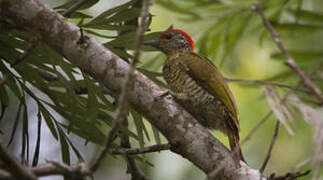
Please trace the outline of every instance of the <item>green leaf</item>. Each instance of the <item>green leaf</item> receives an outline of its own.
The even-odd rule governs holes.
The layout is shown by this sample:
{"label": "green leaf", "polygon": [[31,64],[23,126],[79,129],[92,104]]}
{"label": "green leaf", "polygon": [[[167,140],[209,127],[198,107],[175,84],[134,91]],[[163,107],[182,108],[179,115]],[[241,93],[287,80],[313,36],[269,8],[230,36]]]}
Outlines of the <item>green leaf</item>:
{"label": "green leaf", "polygon": [[136,33],[135,31],[131,31],[133,32],[129,32],[117,37],[117,38],[111,41],[104,44],[105,45],[107,45],[115,47],[123,47],[128,48],[133,47],[135,37]]}
{"label": "green leaf", "polygon": [[136,2],[136,0],[132,0],[122,5],[118,6],[115,7],[105,11],[92,20],[86,24],[83,25],[83,27],[97,27],[103,25],[103,23],[106,19],[108,17],[115,13],[120,11],[126,9],[131,6]]}
{"label": "green leaf", "polygon": [[109,18],[105,21],[103,21],[103,23],[120,22],[118,23],[122,22],[127,21],[138,18],[140,14],[141,10],[138,8],[132,8],[130,9],[122,10],[116,13],[116,14]]}
{"label": "green leaf", "polygon": [[9,104],[9,97],[6,89],[5,86],[2,85],[0,88],[0,100],[2,101],[0,101],[2,105],[2,106],[6,106],[6,108]]}
{"label": "green leaf", "polygon": [[318,12],[316,12],[312,10],[311,11],[302,9],[287,9],[287,13],[288,12],[296,18],[294,19],[300,20],[305,23],[309,24],[313,24],[317,23],[322,24],[323,22],[323,14]]}
{"label": "green leaf", "polygon": [[193,12],[193,8],[191,8],[181,5],[174,3],[177,1],[165,0],[156,0],[156,2],[157,4],[162,6],[174,12],[190,16],[193,20],[197,20],[202,18],[201,16],[194,11]]}
{"label": "green leaf", "polygon": [[29,140],[29,136],[28,125],[29,127],[28,120],[28,113],[26,101],[26,98],[23,94],[22,103],[23,101],[23,106],[22,127],[22,151],[21,155],[24,159],[25,157],[28,162],[29,160],[29,144],[30,146]]}
{"label": "green leaf", "polygon": [[[0,55],[1,59],[3,59],[7,61],[8,63],[12,63],[17,59],[20,57],[21,53],[15,48],[18,48],[20,45],[18,45],[22,43],[20,42],[19,42],[10,36],[5,36],[0,34],[0,50],[1,48]],[[21,45],[22,47],[20,48],[23,48],[25,44],[23,44]]]}
{"label": "green leaf", "polygon": [[[73,14],[68,18],[73,19],[74,19],[85,18],[83,19],[89,18],[93,18],[93,16],[89,15],[79,11],[75,11],[77,12],[73,12]],[[65,11],[63,10],[58,10],[59,13],[63,13]]]}
{"label": "green leaf", "polygon": [[55,139],[58,140],[58,136],[54,123],[52,122],[56,120],[52,119],[51,118],[50,113],[48,111],[42,104],[39,104],[38,106],[40,110],[42,115],[43,115],[43,119],[44,118],[48,128]]}
{"label": "green leaf", "polygon": [[21,109],[23,104],[22,100],[20,100],[20,103],[19,103],[16,115],[14,122],[13,129],[12,129],[9,141],[7,145],[7,147],[11,144],[13,140],[16,133],[15,133],[17,129],[18,124],[20,117],[21,113]]}
{"label": "green leaf", "polygon": [[94,120],[97,116],[99,108],[99,104],[95,93],[95,86],[93,81],[91,81],[89,76],[83,73],[84,80],[85,80],[87,85],[88,91],[87,105],[86,109],[87,109],[86,115],[88,120],[90,121]]}
{"label": "green leaf", "polygon": [[142,117],[143,116],[141,116],[136,112],[133,110],[131,109],[129,110],[131,115],[132,115],[135,125],[137,133],[139,140],[140,149],[141,148],[143,148],[145,143],[144,142],[143,128]]}
{"label": "green leaf", "polygon": [[[309,62],[321,59],[323,56],[323,52],[319,51],[312,51],[294,50],[289,50],[289,51],[291,55],[297,63],[298,62]],[[271,57],[275,59],[285,61],[286,59],[286,58],[281,52],[278,52],[271,54]]]}
{"label": "green leaf", "polygon": [[105,138],[105,136],[97,127],[93,126],[93,123],[85,122],[84,120],[81,125],[79,124],[74,124],[73,126],[65,125],[60,123],[60,125],[87,141],[88,141],[101,145],[103,145]]}
{"label": "green leaf", "polygon": [[111,36],[98,33],[95,31],[90,30],[86,29],[82,29],[85,31],[90,34],[103,38],[112,39],[112,38],[116,38],[118,36]]}
{"label": "green leaf", "polygon": [[[238,11],[237,13],[232,15],[230,22],[230,27],[227,28],[227,41],[225,49],[225,53],[224,57],[232,56],[235,48],[238,43],[239,39],[241,39],[244,34],[244,33],[250,22],[251,18],[253,15],[252,13],[247,11],[243,12]],[[232,57],[229,58],[232,59]]]}
{"label": "green leaf", "polygon": [[84,25],[81,27],[92,28],[102,30],[111,30],[126,31],[135,30],[136,28],[136,26],[132,25],[114,25],[108,24],[102,23],[104,24],[94,24]]}
{"label": "green leaf", "polygon": [[6,83],[6,84],[11,90],[15,95],[17,97],[21,97],[22,95],[19,87],[18,86],[18,85],[15,79],[13,78],[9,78]]}
{"label": "green leaf", "polygon": [[82,161],[83,163],[84,159],[81,154],[78,150],[74,145],[72,141],[68,138],[69,137],[65,135],[67,141],[69,145],[70,146],[77,157],[78,159],[78,161]]}
{"label": "green leaf", "polygon": [[65,138],[66,138],[66,136],[62,129],[58,126],[57,125],[60,139],[61,150],[62,156],[62,161],[67,164],[69,165],[70,163],[70,156],[69,147],[67,142]]}
{"label": "green leaf", "polygon": [[156,143],[159,144],[161,144],[161,140],[159,131],[157,130],[159,129],[157,129],[151,124],[152,129]]}
{"label": "green leaf", "polygon": [[41,133],[41,128],[42,118],[40,109],[38,109],[37,117],[38,117],[37,133],[37,137],[34,153],[32,164],[33,168],[35,166],[37,166],[39,158],[40,149]]}
{"label": "green leaf", "polygon": [[[98,116],[98,119],[102,120],[104,122],[109,126],[111,127],[112,123],[114,120],[114,118],[108,114],[108,113],[101,110]],[[126,134],[131,137],[135,139],[135,140],[139,140],[139,137],[134,133],[127,128],[123,127],[125,126],[120,126],[119,128],[122,132],[122,133]]]}
{"label": "green leaf", "polygon": [[[61,5],[54,8],[54,9],[58,9],[62,8],[63,9],[67,9],[69,8],[80,1],[81,0],[71,0]],[[78,8],[79,10],[86,9],[87,9],[94,5],[98,2],[100,1],[98,0],[87,0],[87,2],[86,2],[79,8]]]}
{"label": "green leaf", "polygon": [[101,107],[105,109],[104,110],[110,111],[114,111],[115,109],[115,107],[112,102],[109,101],[105,96],[102,91],[103,87],[101,88],[97,86],[93,86],[93,89],[92,89],[98,97],[103,102],[104,106]]}
{"label": "green leaf", "polygon": [[323,23],[322,25],[316,24],[308,24],[292,23],[283,23],[271,22],[275,29],[279,31],[285,30],[286,31],[291,31],[296,30],[300,31],[313,32],[315,30],[323,30]]}

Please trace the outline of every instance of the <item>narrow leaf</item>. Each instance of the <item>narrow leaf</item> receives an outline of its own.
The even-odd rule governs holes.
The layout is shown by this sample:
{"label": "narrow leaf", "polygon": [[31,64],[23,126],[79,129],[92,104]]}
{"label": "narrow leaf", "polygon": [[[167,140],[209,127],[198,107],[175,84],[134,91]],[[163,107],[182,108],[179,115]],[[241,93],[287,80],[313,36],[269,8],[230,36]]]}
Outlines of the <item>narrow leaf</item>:
{"label": "narrow leaf", "polygon": [[65,138],[65,134],[62,129],[58,126],[57,126],[59,134],[60,140],[61,149],[62,157],[62,161],[67,164],[69,165],[70,163],[70,158],[69,147],[67,142]]}
{"label": "narrow leaf", "polygon": [[153,132],[155,140],[157,144],[161,144],[161,140],[159,131],[152,125],[151,125]]}
{"label": "narrow leaf", "polygon": [[33,168],[35,166],[37,166],[39,158],[40,147],[41,133],[41,124],[42,120],[41,111],[39,110],[37,115],[38,119],[37,133],[37,137],[35,149],[33,159],[32,164]]}

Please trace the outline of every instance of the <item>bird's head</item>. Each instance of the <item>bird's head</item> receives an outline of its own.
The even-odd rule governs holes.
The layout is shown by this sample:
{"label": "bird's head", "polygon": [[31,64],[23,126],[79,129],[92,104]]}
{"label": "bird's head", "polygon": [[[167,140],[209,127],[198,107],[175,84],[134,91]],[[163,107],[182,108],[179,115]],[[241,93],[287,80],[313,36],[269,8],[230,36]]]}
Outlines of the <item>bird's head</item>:
{"label": "bird's head", "polygon": [[144,42],[144,45],[148,45],[156,48],[168,55],[170,55],[177,52],[183,52],[187,51],[189,52],[193,51],[194,47],[194,43],[192,39],[187,33],[182,30],[178,29],[172,29],[164,31],[161,35],[160,35],[158,39],[151,40],[147,41]]}

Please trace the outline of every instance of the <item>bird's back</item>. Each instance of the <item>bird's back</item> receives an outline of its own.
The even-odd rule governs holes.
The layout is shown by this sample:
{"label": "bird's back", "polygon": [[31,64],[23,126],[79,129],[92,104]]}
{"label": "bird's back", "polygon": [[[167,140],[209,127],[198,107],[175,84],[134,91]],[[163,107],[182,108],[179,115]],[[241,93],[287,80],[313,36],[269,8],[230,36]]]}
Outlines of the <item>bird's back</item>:
{"label": "bird's back", "polygon": [[[228,128],[235,131],[239,131],[237,126],[232,118],[232,114],[229,109],[223,101],[223,99],[217,97],[214,93],[215,89],[208,89],[205,87],[213,88],[207,84],[210,83],[225,83],[219,72],[215,72],[212,66],[216,67],[207,59],[192,52],[182,52],[184,53],[179,53],[169,56],[165,62],[163,69],[163,75],[168,84],[170,89],[176,93],[183,93],[189,98],[185,99],[177,99],[194,117],[198,119],[201,124],[209,128],[218,129],[227,134],[224,130]],[[199,65],[201,69],[197,69],[193,66],[196,64]],[[220,82],[215,82],[219,75],[221,76],[219,80]],[[203,72],[210,73],[205,76],[204,77]],[[216,77],[212,77],[213,74]]]}

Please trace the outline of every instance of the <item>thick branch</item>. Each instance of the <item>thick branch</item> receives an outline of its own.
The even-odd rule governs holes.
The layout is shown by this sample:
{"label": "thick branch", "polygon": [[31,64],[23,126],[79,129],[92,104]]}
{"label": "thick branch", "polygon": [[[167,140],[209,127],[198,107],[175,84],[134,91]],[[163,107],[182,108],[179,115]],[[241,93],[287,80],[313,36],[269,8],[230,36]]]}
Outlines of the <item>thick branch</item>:
{"label": "thick branch", "polygon": [[[20,57],[21,58],[16,59],[16,61],[11,65],[14,66],[20,63],[26,59],[35,48],[36,47],[37,47],[41,39],[40,35],[37,34],[36,36],[31,39],[27,49],[24,51]],[[86,0],[80,0],[74,4],[69,8],[65,10],[62,14],[65,17],[69,17],[85,3],[88,1]],[[45,72],[44,70],[42,74],[40,71],[41,75]]]}
{"label": "thick branch", "polygon": [[[218,175],[218,179],[260,179],[260,173],[246,166],[238,170],[236,164],[227,148],[223,145],[214,137],[188,113],[168,96],[161,97],[163,90],[145,76],[135,70],[134,86],[128,95],[128,100],[135,110],[144,115],[155,127],[159,129],[168,140],[172,146],[171,150],[181,155],[189,160],[206,173],[208,173],[220,166],[224,167]],[[45,6],[37,0],[2,0],[0,4],[4,11],[11,19],[17,23],[22,24],[40,32],[44,41],[51,47],[66,58],[72,63],[76,65],[106,86],[110,90],[115,93],[120,92],[121,87],[129,70],[129,64],[122,60],[100,44],[94,39],[85,34],[82,44],[78,43],[80,39],[80,32],[79,28],[65,19],[54,11]]]}

